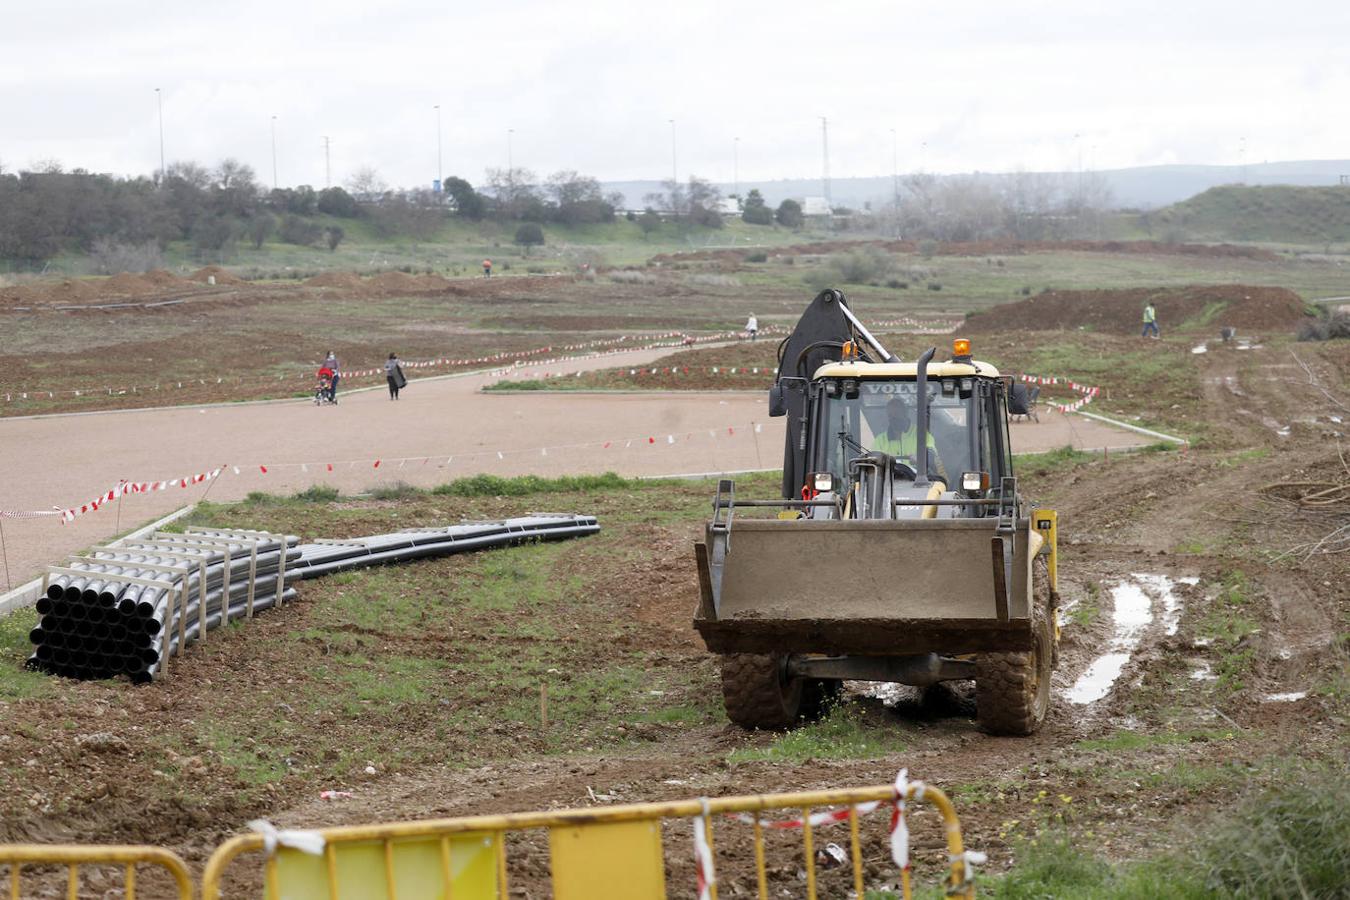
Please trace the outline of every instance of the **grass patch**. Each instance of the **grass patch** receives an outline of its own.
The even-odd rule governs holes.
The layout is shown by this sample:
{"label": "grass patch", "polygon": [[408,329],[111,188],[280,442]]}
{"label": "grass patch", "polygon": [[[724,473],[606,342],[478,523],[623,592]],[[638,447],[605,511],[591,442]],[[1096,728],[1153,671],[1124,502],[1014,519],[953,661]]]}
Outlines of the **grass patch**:
{"label": "grass patch", "polygon": [[394,483],[378,485],[369,491],[370,496],[375,500],[386,501],[407,499],[423,495],[425,491],[400,480]]}
{"label": "grass patch", "polygon": [[637,486],[652,483],[636,479],[627,479],[610,472],[599,475],[564,476],[553,478],[548,478],[531,475],[507,478],[490,475],[479,475],[457,480],[431,489],[431,494],[463,497],[516,497],[542,493],[572,493],[605,490],[630,489]]}
{"label": "grass patch", "polygon": [[487,385],[481,389],[486,392],[513,391],[535,391],[556,389],[554,385],[541,379],[529,379],[516,381],[506,380]]}
{"label": "grass patch", "polygon": [[1219,460],[1217,465],[1227,468],[1232,468],[1250,462],[1267,458],[1271,455],[1271,449],[1264,447],[1254,447],[1224,457]]}
{"label": "grass patch", "polygon": [[281,495],[258,491],[249,492],[241,503],[254,507],[265,506],[277,506],[330,503],[338,499],[339,493],[337,488],[318,484],[314,484],[307,488],[289,495]]}
{"label": "grass patch", "polygon": [[1092,751],[1127,751],[1148,749],[1156,747],[1201,743],[1220,740],[1232,740],[1234,736],[1232,732],[1220,732],[1208,730],[1191,730],[1179,732],[1169,732],[1152,733],[1123,730],[1105,738],[1080,741],[1074,745],[1078,749]]}
{"label": "grass patch", "polygon": [[1074,449],[1070,445],[1055,450],[1042,453],[1015,455],[1014,460],[1014,471],[1020,476],[1037,477],[1074,468],[1097,458],[1095,454]]}
{"label": "grass patch", "polygon": [[1196,834],[1189,830],[1180,849],[1134,863],[1110,864],[1058,828],[1022,842],[1018,849],[1019,862],[1006,876],[984,880],[982,894],[1005,900],[1038,900],[1052,897],[1079,900],[1131,900],[1143,897],[1216,900],[1220,898],[1326,898],[1346,896],[1350,869],[1350,789],[1342,771],[1316,770],[1301,773],[1286,786],[1264,792],[1212,820]]}
{"label": "grass patch", "polygon": [[1219,656],[1214,668],[1217,677],[1216,689],[1224,693],[1231,693],[1242,689],[1255,660],[1255,648],[1247,645],[1244,639],[1260,630],[1257,622],[1247,614],[1251,601],[1251,583],[1243,570],[1235,569],[1226,574],[1220,584],[1220,592],[1198,624],[1197,630],[1200,635],[1210,639]]}
{"label": "grass patch", "polygon": [[903,745],[894,739],[896,734],[894,723],[873,724],[868,722],[858,707],[846,704],[833,707],[823,719],[792,730],[778,737],[768,746],[735,750],[728,757],[728,762],[737,763],[762,761],[799,763],[815,759],[872,759],[903,750]]}
{"label": "grass patch", "polygon": [[1085,628],[1095,622],[1100,614],[1100,586],[1095,582],[1088,582],[1085,586],[1086,596],[1077,604],[1064,613],[1067,621],[1081,628]]}
{"label": "grass patch", "polygon": [[49,696],[53,691],[53,679],[48,676],[26,670],[22,666],[34,650],[28,633],[37,625],[39,616],[34,609],[17,609],[0,619],[0,699],[11,700]]}

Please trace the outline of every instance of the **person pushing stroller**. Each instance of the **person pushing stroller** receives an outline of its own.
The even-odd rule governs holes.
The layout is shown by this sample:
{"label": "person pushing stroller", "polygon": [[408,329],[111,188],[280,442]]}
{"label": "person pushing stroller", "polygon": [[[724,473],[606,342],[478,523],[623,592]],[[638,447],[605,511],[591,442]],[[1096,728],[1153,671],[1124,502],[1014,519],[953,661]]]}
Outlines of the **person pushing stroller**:
{"label": "person pushing stroller", "polygon": [[319,369],[317,373],[317,384],[314,399],[316,405],[320,405],[334,403],[334,385],[333,381],[335,373],[325,362]]}

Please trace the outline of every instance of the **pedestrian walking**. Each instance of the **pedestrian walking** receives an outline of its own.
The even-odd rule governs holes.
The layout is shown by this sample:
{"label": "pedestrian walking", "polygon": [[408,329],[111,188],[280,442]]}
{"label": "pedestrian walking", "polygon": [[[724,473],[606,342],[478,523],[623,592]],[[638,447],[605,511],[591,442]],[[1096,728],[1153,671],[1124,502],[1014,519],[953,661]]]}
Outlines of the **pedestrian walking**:
{"label": "pedestrian walking", "polygon": [[330,401],[335,404],[337,403],[337,393],[339,384],[341,377],[339,362],[333,351],[329,350],[323,362],[322,368],[327,368],[332,372],[330,390]]}
{"label": "pedestrian walking", "polygon": [[399,390],[405,387],[407,382],[396,353],[390,353],[385,364],[385,369],[388,385],[391,400],[399,400]]}
{"label": "pedestrian walking", "polygon": [[1151,336],[1156,338],[1160,338],[1160,333],[1156,321],[1156,312],[1153,305],[1150,301],[1145,307],[1143,313],[1143,328],[1141,337],[1146,337]]}
{"label": "pedestrian walking", "polygon": [[482,265],[483,265],[484,277],[491,277],[492,271],[492,261],[489,259],[484,259]]}
{"label": "pedestrian walking", "polygon": [[745,329],[748,334],[751,341],[756,340],[758,328],[758,323],[755,314],[752,312],[749,316]]}

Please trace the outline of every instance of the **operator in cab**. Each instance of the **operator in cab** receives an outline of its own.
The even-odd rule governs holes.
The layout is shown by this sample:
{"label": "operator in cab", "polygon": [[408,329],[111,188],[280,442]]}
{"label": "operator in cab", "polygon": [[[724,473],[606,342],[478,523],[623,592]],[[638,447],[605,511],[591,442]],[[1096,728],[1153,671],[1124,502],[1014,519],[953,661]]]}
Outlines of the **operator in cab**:
{"label": "operator in cab", "polygon": [[[913,462],[917,470],[917,429],[914,413],[909,403],[899,397],[892,397],[886,405],[887,429],[874,435],[872,449],[900,459]],[[947,483],[947,477],[935,444],[930,420],[930,427],[926,437],[926,444],[928,449],[929,475]]]}

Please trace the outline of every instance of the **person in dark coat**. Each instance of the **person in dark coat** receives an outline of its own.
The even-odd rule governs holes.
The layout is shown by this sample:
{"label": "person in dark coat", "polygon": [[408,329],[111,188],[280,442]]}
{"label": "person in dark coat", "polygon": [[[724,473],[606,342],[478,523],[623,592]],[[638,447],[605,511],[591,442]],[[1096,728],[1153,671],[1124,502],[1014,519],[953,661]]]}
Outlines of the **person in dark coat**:
{"label": "person in dark coat", "polygon": [[403,372],[399,361],[395,353],[390,353],[385,365],[386,374],[391,400],[399,400],[399,391],[406,386],[406,378]]}

